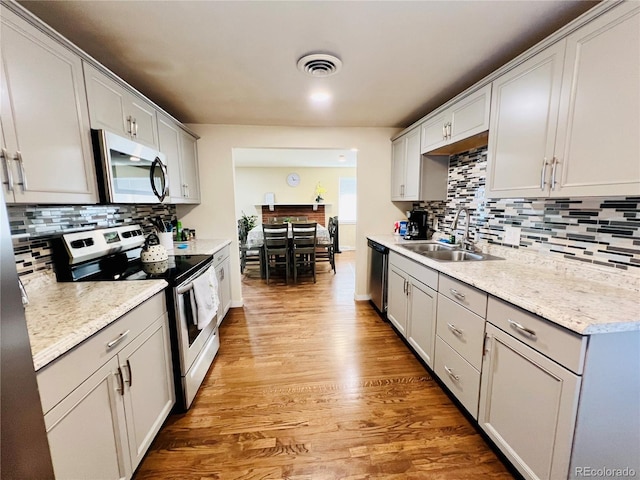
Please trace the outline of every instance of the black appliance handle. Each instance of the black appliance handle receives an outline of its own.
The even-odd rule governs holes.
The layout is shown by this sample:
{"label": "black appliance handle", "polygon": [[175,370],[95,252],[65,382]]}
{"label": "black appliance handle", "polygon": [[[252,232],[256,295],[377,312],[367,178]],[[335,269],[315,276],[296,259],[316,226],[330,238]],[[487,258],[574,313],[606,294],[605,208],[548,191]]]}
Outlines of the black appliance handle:
{"label": "black appliance handle", "polygon": [[[164,200],[168,193],[169,185],[169,179],[168,175],[167,168],[158,156],[152,163],[150,171],[150,181],[152,189],[154,193],[160,202]],[[158,167],[161,169],[162,175],[162,184],[163,186],[162,193],[159,193],[156,188],[154,180],[155,172]]]}

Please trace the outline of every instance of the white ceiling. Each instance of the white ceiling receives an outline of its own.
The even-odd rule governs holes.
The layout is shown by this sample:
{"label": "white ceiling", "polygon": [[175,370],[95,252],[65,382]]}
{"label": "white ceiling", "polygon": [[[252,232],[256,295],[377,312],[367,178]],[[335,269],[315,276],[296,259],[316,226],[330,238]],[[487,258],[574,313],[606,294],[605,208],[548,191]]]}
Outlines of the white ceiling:
{"label": "white ceiling", "polygon": [[[309,126],[365,126],[406,127],[595,4],[587,0],[435,1],[194,1],[187,0],[141,1],[44,1],[19,2],[184,123]],[[342,72],[326,79],[305,77],[295,66],[301,56],[316,51],[336,54],[344,63]],[[307,100],[308,94],[317,87],[331,91],[334,100],[324,108],[313,108]]]}
{"label": "white ceiling", "polygon": [[[357,151],[352,150],[330,149],[311,149],[255,148],[233,148],[233,158],[235,167],[356,167]],[[340,156],[344,156],[344,161],[340,161]]]}

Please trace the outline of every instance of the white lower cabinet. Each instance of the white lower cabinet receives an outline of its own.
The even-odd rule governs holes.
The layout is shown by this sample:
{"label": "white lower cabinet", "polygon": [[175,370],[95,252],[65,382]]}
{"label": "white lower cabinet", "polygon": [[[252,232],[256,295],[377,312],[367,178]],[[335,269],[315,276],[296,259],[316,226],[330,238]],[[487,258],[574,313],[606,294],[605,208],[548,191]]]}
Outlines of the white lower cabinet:
{"label": "white lower cabinet", "polygon": [[433,357],[435,345],[435,339],[438,277],[436,272],[392,252],[389,259],[388,292],[388,299],[387,316],[396,328],[428,366],[433,367]]}
{"label": "white lower cabinet", "polygon": [[523,343],[488,323],[486,353],[483,368],[478,422],[482,428],[526,479],[552,479],[567,478],[574,430],[580,383],[580,377],[537,352]]}
{"label": "white lower cabinet", "polygon": [[[45,414],[45,421],[55,474],[57,479],[128,479],[139,464],[173,406],[175,401],[167,316],[164,306],[164,294],[160,293],[139,307],[109,326],[38,373]],[[83,371],[95,371],[66,394],[61,394],[60,383],[52,385],[55,379],[74,379]],[[102,359],[95,369],[88,365],[94,359]],[[135,327],[143,323],[143,331],[135,336]],[[149,318],[148,314],[159,310],[162,315]],[[55,406],[49,408],[54,397]]]}
{"label": "white lower cabinet", "polygon": [[640,472],[640,331],[579,335],[556,324],[403,256],[392,250],[389,255],[388,286],[388,318],[413,349],[427,364],[524,478],[531,480],[632,477]]}
{"label": "white lower cabinet", "polygon": [[231,301],[230,267],[230,248],[227,246],[214,254],[214,266],[218,283],[218,288],[219,304],[217,316],[217,324],[219,327],[230,307]]}
{"label": "white lower cabinet", "polygon": [[118,359],[114,357],[88,379],[45,416],[45,421],[54,469],[55,477],[59,479],[128,479],[132,472],[126,432],[124,405],[118,392],[118,382],[114,374],[118,369]]}

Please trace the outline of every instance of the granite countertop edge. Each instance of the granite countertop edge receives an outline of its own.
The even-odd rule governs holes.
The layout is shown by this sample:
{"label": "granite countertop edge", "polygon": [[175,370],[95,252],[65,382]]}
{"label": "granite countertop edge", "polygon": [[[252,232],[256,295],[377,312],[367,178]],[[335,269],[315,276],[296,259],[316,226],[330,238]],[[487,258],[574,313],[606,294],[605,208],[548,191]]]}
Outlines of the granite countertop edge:
{"label": "granite countertop edge", "polygon": [[[402,244],[417,243],[411,240],[405,241],[395,235],[370,235],[366,237],[404,256],[435,270],[475,287],[562,327],[581,335],[636,331],[640,330],[639,292],[631,288],[622,288],[618,282],[614,285],[582,276],[578,273],[569,273],[556,269],[524,262],[514,258],[476,262],[439,262],[402,248]],[[500,252],[491,251],[492,254],[500,255]],[[612,271],[613,279],[617,273]]]}
{"label": "granite countertop edge", "polygon": [[[131,282],[56,282],[53,272],[49,271],[32,280],[25,283],[30,302],[25,311],[35,371],[40,370],[122,316],[167,287],[168,283],[163,280],[146,280]],[[177,242],[169,255],[213,255],[232,243],[230,239],[200,239],[187,242]],[[181,245],[187,245],[182,248],[176,248]]]}

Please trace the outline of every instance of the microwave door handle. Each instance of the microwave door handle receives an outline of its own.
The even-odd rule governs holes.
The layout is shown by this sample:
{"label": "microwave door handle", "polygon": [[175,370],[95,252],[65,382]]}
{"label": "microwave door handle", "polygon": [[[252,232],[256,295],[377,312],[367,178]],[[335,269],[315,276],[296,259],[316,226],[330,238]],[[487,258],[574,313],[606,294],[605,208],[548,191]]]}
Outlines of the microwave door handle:
{"label": "microwave door handle", "polygon": [[[168,175],[166,166],[162,162],[157,156],[152,163],[150,171],[150,181],[153,192],[161,203],[164,200],[167,194],[168,190]],[[162,182],[163,186],[162,193],[159,193],[156,187],[154,179],[156,168],[160,167],[162,174]]]}

